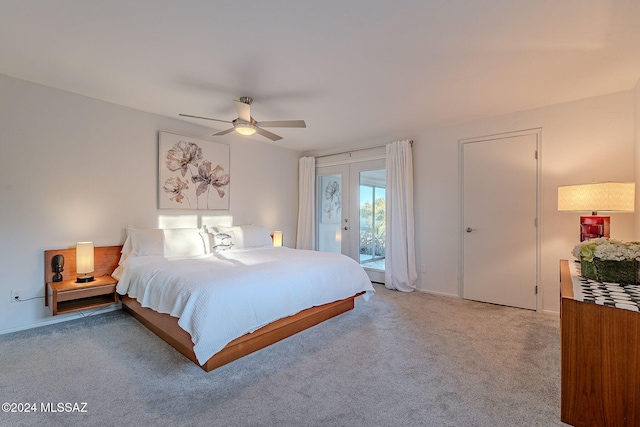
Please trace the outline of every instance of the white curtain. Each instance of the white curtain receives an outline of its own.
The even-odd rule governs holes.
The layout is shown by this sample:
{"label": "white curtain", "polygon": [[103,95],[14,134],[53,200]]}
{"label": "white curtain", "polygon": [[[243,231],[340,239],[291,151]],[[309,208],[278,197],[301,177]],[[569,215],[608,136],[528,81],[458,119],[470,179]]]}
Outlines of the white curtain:
{"label": "white curtain", "polygon": [[408,292],[415,290],[414,282],[417,278],[415,255],[413,201],[413,178],[412,155],[410,140],[403,140],[386,145],[386,235],[385,286],[390,289]]}
{"label": "white curtain", "polygon": [[299,203],[297,233],[296,246],[297,249],[306,249],[315,250],[315,244],[315,157],[303,157],[299,159]]}

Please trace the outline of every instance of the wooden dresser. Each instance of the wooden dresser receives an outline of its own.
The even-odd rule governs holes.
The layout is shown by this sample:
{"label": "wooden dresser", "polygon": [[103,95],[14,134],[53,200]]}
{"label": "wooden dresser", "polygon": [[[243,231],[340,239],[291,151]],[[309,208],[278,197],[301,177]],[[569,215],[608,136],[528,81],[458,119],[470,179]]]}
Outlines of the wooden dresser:
{"label": "wooden dresser", "polygon": [[561,421],[576,426],[640,426],[640,313],[630,310],[599,305],[575,300],[568,260],[562,260],[560,264],[561,290],[560,316],[561,320]]}

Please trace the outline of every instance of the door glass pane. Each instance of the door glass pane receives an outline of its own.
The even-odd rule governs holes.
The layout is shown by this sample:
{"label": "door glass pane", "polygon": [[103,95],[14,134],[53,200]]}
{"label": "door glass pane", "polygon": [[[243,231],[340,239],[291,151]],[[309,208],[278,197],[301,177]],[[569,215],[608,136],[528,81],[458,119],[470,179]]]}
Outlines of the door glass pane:
{"label": "door glass pane", "polygon": [[386,227],[385,209],[386,197],[386,173],[384,169],[379,170],[367,171],[360,172],[359,211],[359,260],[363,267],[379,270],[384,270],[385,264],[385,249]]}
{"label": "door glass pane", "polygon": [[342,174],[336,174],[334,175],[319,176],[319,184],[318,205],[320,211],[318,217],[318,251],[341,253],[342,231],[341,225],[342,215]]}

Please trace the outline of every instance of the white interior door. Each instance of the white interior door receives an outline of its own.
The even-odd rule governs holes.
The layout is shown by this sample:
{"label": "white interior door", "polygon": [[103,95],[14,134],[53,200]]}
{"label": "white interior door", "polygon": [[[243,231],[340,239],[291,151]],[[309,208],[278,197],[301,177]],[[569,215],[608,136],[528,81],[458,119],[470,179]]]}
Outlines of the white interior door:
{"label": "white interior door", "polygon": [[462,284],[463,298],[535,310],[537,306],[538,251],[537,246],[537,197],[538,193],[537,160],[537,147],[539,134],[535,133],[462,143],[463,179],[463,273]]}

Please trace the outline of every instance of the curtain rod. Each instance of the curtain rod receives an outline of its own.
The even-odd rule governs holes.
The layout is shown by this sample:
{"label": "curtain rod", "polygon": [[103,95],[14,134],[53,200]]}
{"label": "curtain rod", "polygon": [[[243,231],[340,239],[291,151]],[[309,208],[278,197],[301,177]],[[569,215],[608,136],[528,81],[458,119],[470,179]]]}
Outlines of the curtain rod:
{"label": "curtain rod", "polygon": [[[342,152],[317,156],[313,156],[315,159],[333,156],[345,154],[349,153],[350,154],[356,152],[369,150],[379,148],[386,147],[387,143],[383,145],[371,147],[356,149],[351,150]],[[414,141],[413,140],[409,140],[410,145],[413,146]]]}

